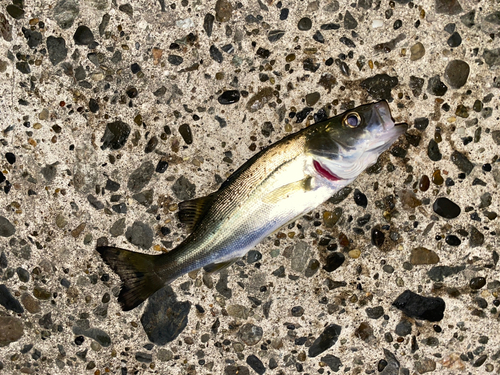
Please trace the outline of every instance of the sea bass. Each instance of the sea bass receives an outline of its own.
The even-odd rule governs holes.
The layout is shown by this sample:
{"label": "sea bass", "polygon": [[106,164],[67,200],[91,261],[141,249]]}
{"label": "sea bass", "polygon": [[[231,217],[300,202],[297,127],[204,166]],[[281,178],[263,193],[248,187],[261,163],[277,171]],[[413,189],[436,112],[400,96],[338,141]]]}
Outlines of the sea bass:
{"label": "sea bass", "polygon": [[96,248],[102,258],[120,277],[122,285],[118,300],[124,311],[133,309],[162,287],[189,272],[202,268],[208,273],[223,269],[242,257],[252,248],[270,234],[320,205],[339,190],[352,182],[368,167],[374,164],[381,153],[388,149],[407,128],[406,124],[395,124],[391,117],[389,105],[384,101],[362,106],[308,127],[286,137],[256,154],[231,175],[217,191],[207,196],[180,203],[178,215],[180,221],[186,224],[192,233],[172,251],[158,255],[149,255],[107,246]]}

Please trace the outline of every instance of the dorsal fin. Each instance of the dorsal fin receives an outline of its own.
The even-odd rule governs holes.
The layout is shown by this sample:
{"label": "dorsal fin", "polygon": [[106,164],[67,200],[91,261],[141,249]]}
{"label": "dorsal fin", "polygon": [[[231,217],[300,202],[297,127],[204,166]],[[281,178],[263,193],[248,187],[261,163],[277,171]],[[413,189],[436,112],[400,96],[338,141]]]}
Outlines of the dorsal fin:
{"label": "dorsal fin", "polygon": [[210,195],[179,203],[178,217],[180,221],[188,226],[188,230],[192,231],[195,226],[196,226],[207,211],[211,205],[217,193],[212,193]]}

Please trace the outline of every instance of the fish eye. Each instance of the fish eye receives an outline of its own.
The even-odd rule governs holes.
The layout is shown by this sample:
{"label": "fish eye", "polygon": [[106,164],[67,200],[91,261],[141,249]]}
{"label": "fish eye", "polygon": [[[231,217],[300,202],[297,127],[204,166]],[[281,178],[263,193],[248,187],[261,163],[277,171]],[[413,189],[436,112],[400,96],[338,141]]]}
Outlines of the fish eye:
{"label": "fish eye", "polygon": [[354,128],[358,127],[361,123],[361,118],[357,112],[350,112],[344,117],[343,122],[344,125],[350,127],[350,128]]}

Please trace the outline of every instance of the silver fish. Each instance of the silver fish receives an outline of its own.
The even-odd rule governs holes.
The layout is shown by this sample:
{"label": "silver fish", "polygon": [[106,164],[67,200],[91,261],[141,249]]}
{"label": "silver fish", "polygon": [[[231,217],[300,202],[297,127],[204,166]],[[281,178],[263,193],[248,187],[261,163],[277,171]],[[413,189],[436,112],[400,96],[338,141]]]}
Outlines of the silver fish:
{"label": "silver fish", "polygon": [[191,234],[172,251],[158,255],[149,255],[108,246],[96,248],[104,261],[121,277],[122,285],[118,300],[124,311],[133,309],[164,285],[191,271],[203,268],[208,272],[219,270],[235,262],[266,237],[286,224],[317,207],[339,190],[352,182],[368,167],[374,164],[381,153],[388,149],[407,128],[406,124],[395,124],[391,117],[389,106],[385,101],[361,106],[342,114],[308,127],[286,137],[258,153],[246,162],[223,183],[219,190],[207,196],[180,203],[178,215],[180,221],[188,226]]}

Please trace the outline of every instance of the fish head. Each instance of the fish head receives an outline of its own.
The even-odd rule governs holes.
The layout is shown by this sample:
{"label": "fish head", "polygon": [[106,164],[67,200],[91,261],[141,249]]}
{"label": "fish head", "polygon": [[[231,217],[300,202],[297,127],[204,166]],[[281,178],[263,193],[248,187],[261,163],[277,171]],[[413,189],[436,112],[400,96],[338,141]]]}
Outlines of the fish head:
{"label": "fish head", "polygon": [[318,175],[325,179],[345,185],[353,180],[367,168],[374,164],[380,155],[392,145],[407,128],[407,124],[395,124],[391,116],[390,108],[385,100],[371,104],[363,105],[320,123],[315,124],[307,128],[306,152],[311,156],[310,168]]}

